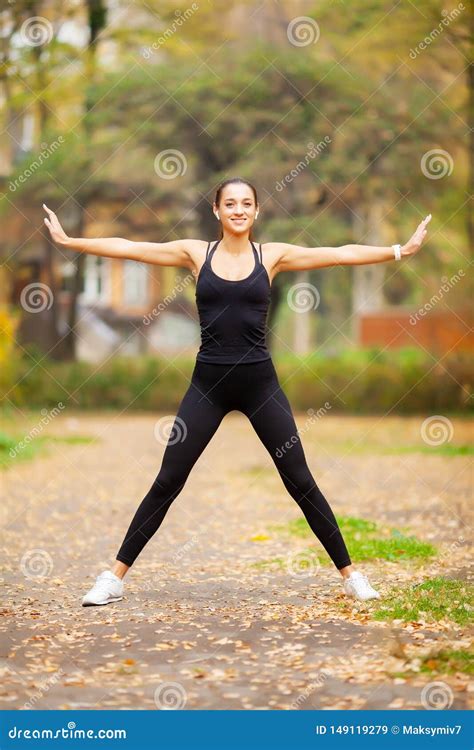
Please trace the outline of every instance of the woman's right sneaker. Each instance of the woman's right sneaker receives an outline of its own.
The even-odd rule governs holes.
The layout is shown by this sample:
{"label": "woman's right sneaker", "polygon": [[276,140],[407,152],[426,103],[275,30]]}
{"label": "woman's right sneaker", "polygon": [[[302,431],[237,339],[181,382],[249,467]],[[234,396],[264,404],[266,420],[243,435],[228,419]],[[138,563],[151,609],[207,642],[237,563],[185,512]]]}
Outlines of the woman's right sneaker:
{"label": "woman's right sneaker", "polygon": [[113,602],[121,600],[123,596],[124,585],[122,580],[110,571],[104,571],[97,577],[94,585],[83,598],[82,602],[82,606],[104,605]]}
{"label": "woman's right sneaker", "polygon": [[359,600],[364,601],[372,599],[380,599],[380,594],[370,584],[367,577],[358,571],[353,571],[350,576],[344,579],[343,583],[343,587],[346,594]]}

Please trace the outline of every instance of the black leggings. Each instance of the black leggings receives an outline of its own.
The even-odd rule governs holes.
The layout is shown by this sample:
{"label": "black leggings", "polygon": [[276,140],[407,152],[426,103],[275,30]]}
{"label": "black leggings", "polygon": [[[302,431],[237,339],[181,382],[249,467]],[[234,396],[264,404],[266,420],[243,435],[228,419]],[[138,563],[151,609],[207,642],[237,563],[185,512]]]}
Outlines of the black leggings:
{"label": "black leggings", "polygon": [[206,363],[196,359],[191,382],[180,404],[164,453],[160,470],[153,484],[137,509],[117,556],[118,560],[130,566],[161,524],[171,504],[181,491],[193,466],[218,428],[223,418],[230,410],[242,411],[249,419],[257,434],[269,453],[287,490],[300,507],[313,531],[338,569],[351,564],[349,554],[331,508],[318,487],[309,469],[288,399],[280,386],[272,360],[268,359],[256,363],[224,364]]}

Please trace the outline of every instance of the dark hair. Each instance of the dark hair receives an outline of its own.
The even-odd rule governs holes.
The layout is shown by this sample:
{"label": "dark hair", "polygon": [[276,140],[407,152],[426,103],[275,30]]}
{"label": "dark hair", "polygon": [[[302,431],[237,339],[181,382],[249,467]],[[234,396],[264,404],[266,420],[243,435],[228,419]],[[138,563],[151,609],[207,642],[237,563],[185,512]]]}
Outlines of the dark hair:
{"label": "dark hair", "polygon": [[[237,177],[233,177],[235,178],[230,178],[220,183],[216,191],[215,202],[216,205],[219,206],[223,190],[227,185],[235,183],[239,183],[247,185],[252,191],[254,196],[255,204],[256,206],[258,204],[257,191],[253,184],[244,179]],[[222,224],[220,224],[220,235],[219,239],[222,239],[223,235],[222,228]],[[253,241],[252,227],[249,232],[249,239]]]}

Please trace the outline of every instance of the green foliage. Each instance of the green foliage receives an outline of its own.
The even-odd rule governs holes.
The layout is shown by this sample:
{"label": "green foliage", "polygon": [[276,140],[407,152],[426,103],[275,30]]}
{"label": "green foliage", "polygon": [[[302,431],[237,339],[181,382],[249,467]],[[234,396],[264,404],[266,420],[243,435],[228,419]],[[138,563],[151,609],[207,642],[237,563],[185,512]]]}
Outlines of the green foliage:
{"label": "green foliage", "polygon": [[[295,411],[322,408],[327,400],[330,406],[326,413],[384,414],[391,411],[402,414],[461,413],[473,409],[462,386],[469,386],[472,377],[470,356],[453,355],[444,359],[442,372],[432,367],[431,358],[421,359],[420,353],[408,352],[379,353],[375,350],[352,350],[333,357],[325,357],[319,354],[304,358],[286,355],[274,361],[282,387]],[[40,354],[33,353],[16,368],[17,387],[8,395],[14,404],[41,407],[54,406],[59,400],[80,409],[114,409],[121,408],[157,411],[177,408],[189,384],[195,361],[189,358],[177,359],[172,364],[166,359],[153,356],[129,357],[113,357],[100,366],[82,361],[73,363],[59,362],[43,359],[39,365]],[[444,448],[446,454],[457,452],[455,448]]]}
{"label": "green foliage", "polygon": [[293,355],[279,356],[276,363],[280,380],[293,408],[299,410],[318,409],[327,401],[330,405],[329,413],[355,413],[364,414],[393,412],[403,414],[439,411],[463,411],[472,409],[468,393],[472,390],[472,357],[466,353],[453,354],[443,360],[444,368],[433,368],[433,359],[420,352],[397,350],[383,351],[376,347],[365,349],[351,349],[330,358],[320,354],[297,358]]}
{"label": "green foliage", "polygon": [[5,394],[10,393],[17,379],[20,362],[20,354],[15,342],[15,337],[20,318],[18,311],[15,311],[10,308],[4,306],[0,308],[0,394]]}

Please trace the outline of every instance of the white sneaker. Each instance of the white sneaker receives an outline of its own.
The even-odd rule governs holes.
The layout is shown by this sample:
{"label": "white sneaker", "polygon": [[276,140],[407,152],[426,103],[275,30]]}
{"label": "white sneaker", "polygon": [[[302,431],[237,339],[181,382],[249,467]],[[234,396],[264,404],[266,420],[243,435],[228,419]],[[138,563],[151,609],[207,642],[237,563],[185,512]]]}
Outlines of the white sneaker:
{"label": "white sneaker", "polygon": [[344,579],[343,586],[344,590],[347,595],[363,601],[380,598],[380,593],[375,590],[370,584],[367,577],[358,571],[353,571],[349,577]]}
{"label": "white sneaker", "polygon": [[97,577],[94,585],[83,598],[82,602],[82,606],[102,605],[121,600],[123,596],[124,585],[122,580],[110,571],[104,571]]}

